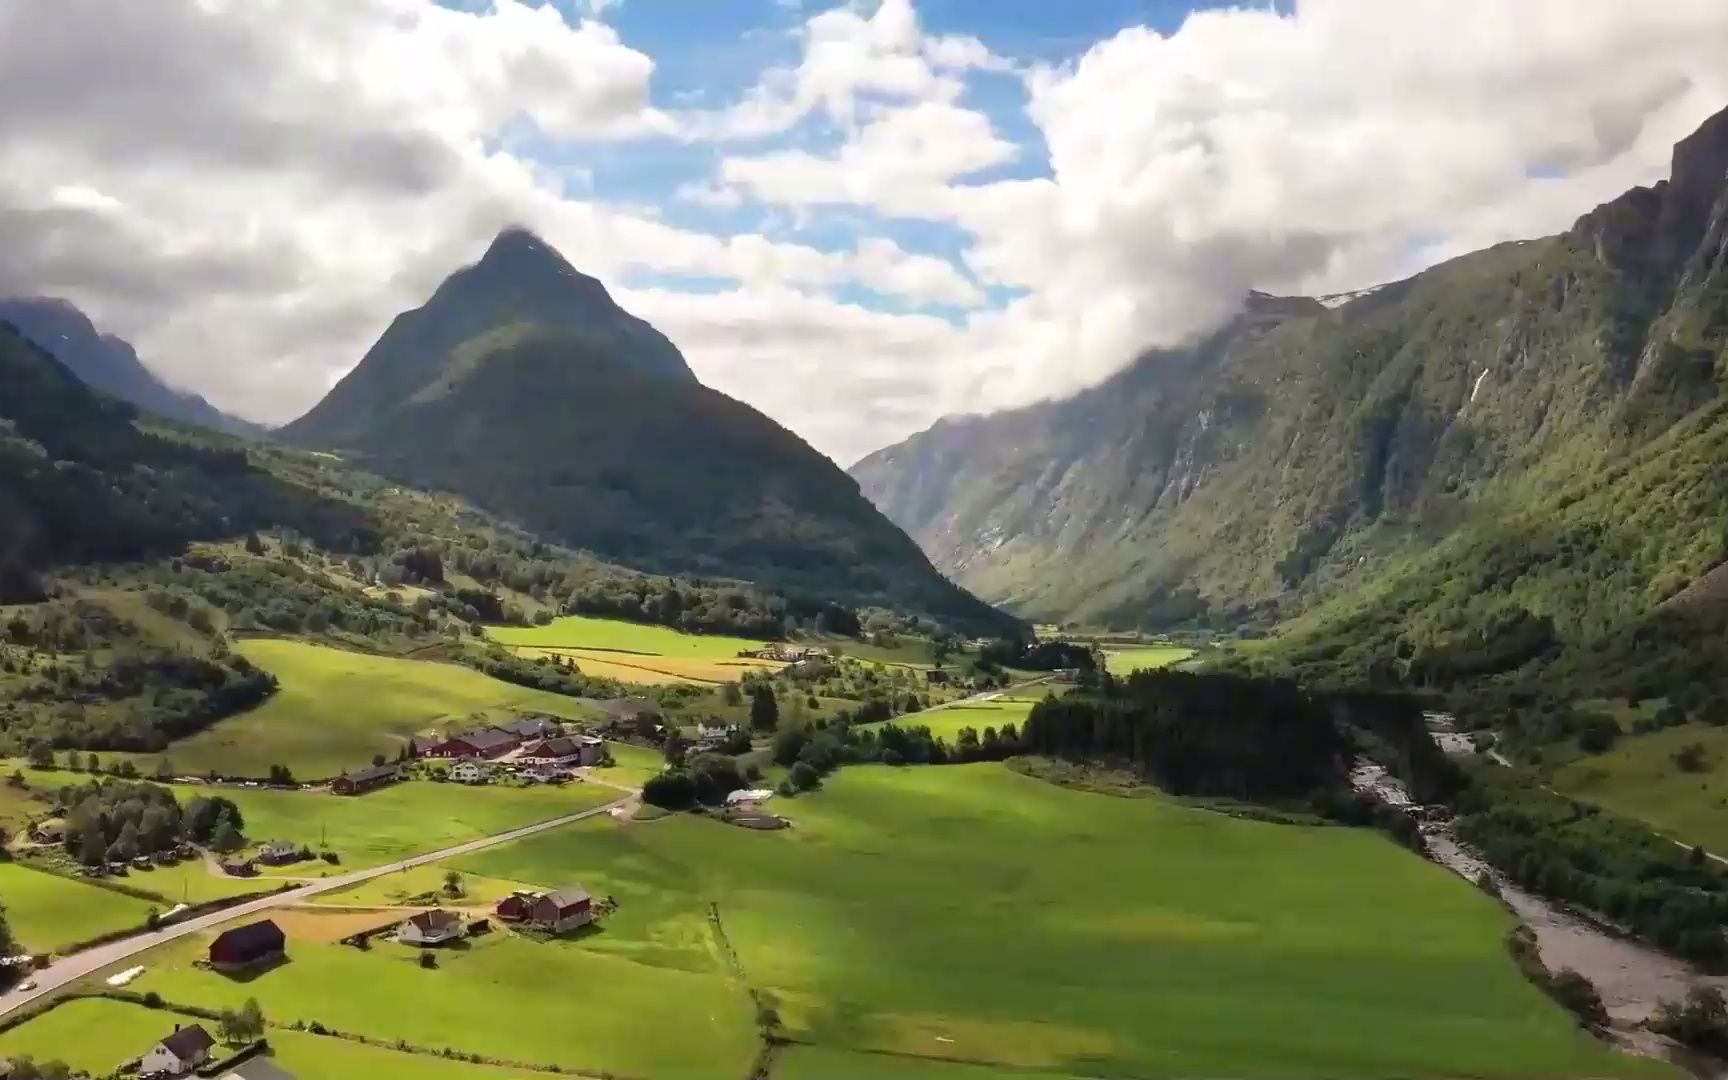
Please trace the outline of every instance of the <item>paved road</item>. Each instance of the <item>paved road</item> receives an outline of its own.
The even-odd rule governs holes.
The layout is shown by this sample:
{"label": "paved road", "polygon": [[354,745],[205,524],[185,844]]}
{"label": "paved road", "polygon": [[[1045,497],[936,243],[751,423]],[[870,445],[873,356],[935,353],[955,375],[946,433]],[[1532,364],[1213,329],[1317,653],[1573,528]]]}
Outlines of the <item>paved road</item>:
{"label": "paved road", "polygon": [[64,957],[32,975],[37,989],[27,992],[13,992],[0,998],[0,1017],[82,978],[154,947],[234,919],[307,900],[314,896],[413,867],[492,847],[606,813],[635,799],[633,794],[590,809],[379,866],[324,879],[167,926],[155,931],[147,931]]}

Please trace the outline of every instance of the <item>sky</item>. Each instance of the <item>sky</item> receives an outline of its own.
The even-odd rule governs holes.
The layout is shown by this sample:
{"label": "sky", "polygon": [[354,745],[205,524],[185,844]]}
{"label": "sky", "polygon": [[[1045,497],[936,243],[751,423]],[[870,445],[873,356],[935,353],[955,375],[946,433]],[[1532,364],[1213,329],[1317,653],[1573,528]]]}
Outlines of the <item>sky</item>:
{"label": "sky", "polygon": [[1495,242],[1559,232],[1591,206],[1666,175],[1672,145],[1728,101],[1728,3],[1716,0],[1288,0],[1220,8],[1146,0],[129,0],[3,0],[0,32],[0,295],[62,295],[135,346],[159,375],[242,417],[271,424],[293,420],[354,365],[397,313],[415,306],[509,224],[532,228],[678,344],[703,382],[756,406],[844,465],[950,414],[1010,408],[1094,385],[1150,347],[1179,343],[1228,319],[1248,291],[1321,294],[1365,287]]}

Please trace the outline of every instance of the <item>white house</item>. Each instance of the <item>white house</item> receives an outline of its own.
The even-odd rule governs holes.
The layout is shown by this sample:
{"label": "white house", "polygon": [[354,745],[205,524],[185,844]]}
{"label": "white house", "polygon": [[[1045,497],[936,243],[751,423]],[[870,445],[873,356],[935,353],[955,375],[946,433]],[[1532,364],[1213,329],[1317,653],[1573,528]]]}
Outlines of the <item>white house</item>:
{"label": "white house", "polygon": [[729,793],[724,801],[727,806],[754,805],[772,798],[774,792],[769,789],[740,789]]}
{"label": "white house", "polygon": [[461,915],[455,912],[437,909],[418,913],[401,923],[398,930],[398,939],[401,943],[424,946],[434,946],[462,938],[465,933],[465,926]]}
{"label": "white house", "polygon": [[484,782],[489,776],[490,772],[488,767],[476,761],[466,760],[458,763],[450,769],[450,778],[458,782],[472,784]]}
{"label": "white house", "polygon": [[177,1026],[173,1033],[159,1042],[142,1058],[139,1071],[144,1075],[160,1074],[178,1076],[189,1073],[207,1061],[216,1042],[201,1025]]}

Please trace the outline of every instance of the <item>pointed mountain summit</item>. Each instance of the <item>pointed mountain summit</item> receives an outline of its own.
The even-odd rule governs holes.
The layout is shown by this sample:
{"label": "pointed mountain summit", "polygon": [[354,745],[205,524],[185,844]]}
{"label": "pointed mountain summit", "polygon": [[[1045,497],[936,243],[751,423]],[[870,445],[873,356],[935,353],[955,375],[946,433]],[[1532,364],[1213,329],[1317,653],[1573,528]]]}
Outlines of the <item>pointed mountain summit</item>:
{"label": "pointed mountain summit", "polygon": [[480,260],[448,276],[423,306],[399,315],[363,359],[316,407],[283,430],[284,438],[306,444],[339,444],[357,439],[386,412],[403,404],[484,349],[485,339],[502,332],[555,332],[585,344],[642,374],[690,383],[696,380],[678,349],[654,327],[619,308],[599,281],[578,271],[551,246],[527,229],[511,227],[499,233]]}
{"label": "pointed mountain summit", "polygon": [[501,233],[481,259],[444,280],[424,306],[399,316],[356,368],[305,416],[283,430],[284,438],[304,446],[335,448],[404,483],[450,491],[541,534],[644,570],[749,580],[807,597],[920,612],[984,633],[1012,622],[941,577],[914,543],[864,499],[853,479],[794,435],[754,409],[700,384],[670,341],[647,323],[618,308],[599,281],[580,273],[543,240],[521,229]]}
{"label": "pointed mountain summit", "polygon": [[222,412],[196,394],[172,388],[145,366],[130,343],[100,331],[84,313],[65,299],[46,297],[0,299],[0,322],[10,323],[26,338],[53,356],[88,386],[170,419],[244,435],[257,435],[262,431],[257,426]]}

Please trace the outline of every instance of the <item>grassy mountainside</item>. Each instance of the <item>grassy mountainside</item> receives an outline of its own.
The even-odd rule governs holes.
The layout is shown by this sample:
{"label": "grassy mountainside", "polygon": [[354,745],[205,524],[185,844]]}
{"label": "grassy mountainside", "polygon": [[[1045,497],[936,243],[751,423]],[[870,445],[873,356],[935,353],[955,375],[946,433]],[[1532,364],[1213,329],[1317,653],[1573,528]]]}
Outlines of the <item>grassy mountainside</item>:
{"label": "grassy mountainside", "polygon": [[768,417],[695,381],[670,343],[613,304],[598,283],[582,277],[541,241],[515,230],[500,237],[482,261],[447,280],[425,307],[401,316],[363,361],[321,404],[283,431],[291,441],[356,453],[372,468],[420,486],[453,491],[536,531],[649,571],[741,578],[806,594],[923,612],[982,628],[1008,621],[941,577],[914,543],[876,511],[841,470]]}
{"label": "grassy mountainside", "polygon": [[99,332],[89,318],[67,300],[55,298],[0,298],[0,321],[9,322],[25,336],[53,354],[89,386],[169,419],[239,434],[258,434],[259,427],[222,412],[197,395],[171,388],[143,364],[130,344],[112,335]]}
{"label": "grassy mountainside", "polygon": [[[1642,613],[1728,555],[1721,523],[1728,500],[1708,462],[1721,460],[1712,443],[1727,328],[1728,113],[1723,113],[1675,149],[1671,180],[1629,193],[1585,216],[1567,234],[1478,251],[1330,309],[1314,301],[1255,299],[1237,322],[1190,349],[1147,356],[1102,386],[1072,399],[988,417],[951,420],[853,466],[867,494],[965,585],[1026,615],[1146,624],[1284,618],[1338,595],[1336,612],[1377,604],[1388,613],[1428,601],[1425,591],[1479,572],[1491,547],[1505,582],[1450,613],[1452,633],[1473,634],[1511,590],[1580,629]],[[1662,472],[1679,458],[1695,464],[1688,484]],[[1550,538],[1554,558],[1527,557],[1530,542]]]}

